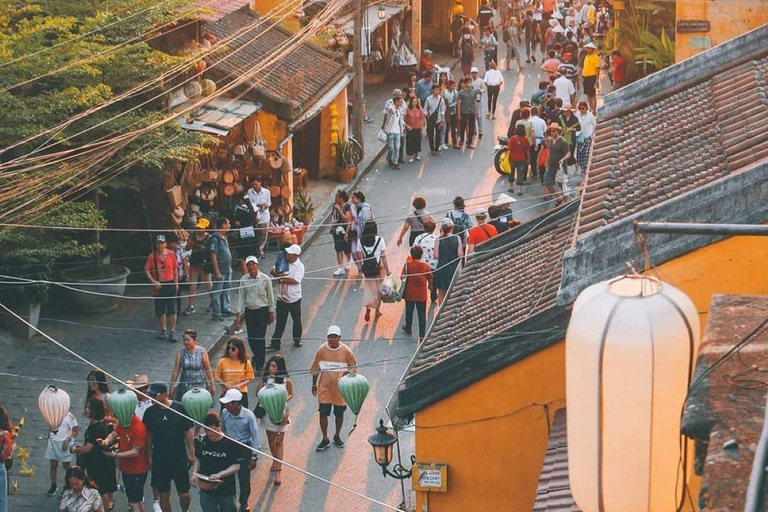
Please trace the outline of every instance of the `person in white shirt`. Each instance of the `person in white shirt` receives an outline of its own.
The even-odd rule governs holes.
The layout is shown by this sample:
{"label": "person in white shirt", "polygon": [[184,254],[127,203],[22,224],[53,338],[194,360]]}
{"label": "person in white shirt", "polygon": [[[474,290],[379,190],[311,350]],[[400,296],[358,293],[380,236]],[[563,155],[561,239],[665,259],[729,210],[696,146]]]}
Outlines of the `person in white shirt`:
{"label": "person in white shirt", "polygon": [[575,102],[575,88],[572,81],[566,77],[567,70],[564,68],[560,68],[559,71],[560,75],[553,83],[556,89],[556,98],[562,99],[563,105],[573,105]]}
{"label": "person in white shirt", "polygon": [[391,100],[387,101],[383,112],[384,116],[381,129],[387,135],[387,160],[391,169],[400,169],[398,163],[399,159],[401,138],[405,128],[404,118],[402,106],[403,104],[403,98],[402,91],[395,89]]}
{"label": "person in white shirt", "polygon": [[248,190],[245,197],[250,203],[255,214],[256,220],[256,234],[258,241],[258,247],[259,257],[263,257],[268,236],[268,232],[270,219],[271,195],[268,189],[262,187],[259,176],[254,176],[251,180],[252,188]]}
{"label": "person in white shirt", "polygon": [[470,85],[475,92],[477,100],[478,109],[476,117],[478,138],[482,138],[483,134],[482,109],[482,99],[487,93],[487,88],[484,81],[478,76],[479,72],[478,67],[472,67],[470,71],[471,80]]}
{"label": "person in white shirt", "polygon": [[301,285],[305,272],[304,264],[299,260],[302,248],[294,243],[285,249],[288,266],[288,272],[278,273],[274,267],[270,273],[277,278],[276,294],[277,298],[276,305],[276,321],[275,330],[267,350],[281,350],[281,339],[285,329],[288,316],[290,314],[293,324],[292,336],[295,347],[302,347],[302,331],[301,308],[302,292]]}
{"label": "person in white shirt", "polygon": [[424,101],[424,111],[427,121],[427,133],[430,149],[431,156],[440,156],[441,138],[442,128],[445,124],[445,102],[443,98],[440,94],[440,86],[436,84],[432,86],[432,94]]}
{"label": "person in white shirt", "polygon": [[586,102],[582,101],[578,103],[578,112],[575,117],[579,120],[580,130],[576,135],[577,163],[577,172],[584,173],[588,164],[588,160],[593,137],[596,127],[596,120],[594,116],[589,110]]}
{"label": "person in white shirt", "polygon": [[490,68],[485,74],[483,81],[487,88],[488,94],[488,111],[486,115],[486,118],[496,119],[495,113],[500,89],[504,81],[503,75],[497,68],[497,63],[492,61],[490,64]]}
{"label": "person in white shirt", "polygon": [[70,469],[71,464],[74,460],[74,456],[69,449],[73,439],[75,439],[79,431],[77,421],[75,417],[71,412],[67,412],[60,425],[57,429],[50,431],[48,442],[45,452],[45,458],[50,461],[50,478],[51,484],[47,494],[49,496],[54,496],[58,490],[57,483],[57,473],[58,463],[61,462],[65,471]]}

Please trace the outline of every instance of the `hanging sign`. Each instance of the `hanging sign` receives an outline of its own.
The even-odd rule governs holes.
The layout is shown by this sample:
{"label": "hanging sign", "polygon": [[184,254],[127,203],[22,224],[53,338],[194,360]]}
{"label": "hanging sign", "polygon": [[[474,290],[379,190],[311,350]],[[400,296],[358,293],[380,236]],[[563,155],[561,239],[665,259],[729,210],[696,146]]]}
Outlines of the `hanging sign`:
{"label": "hanging sign", "polygon": [[425,492],[447,492],[447,474],[448,464],[417,463],[413,466],[412,481],[414,490]]}
{"label": "hanging sign", "polygon": [[681,20],[677,21],[676,30],[677,33],[706,33],[710,31],[710,21],[706,20]]}

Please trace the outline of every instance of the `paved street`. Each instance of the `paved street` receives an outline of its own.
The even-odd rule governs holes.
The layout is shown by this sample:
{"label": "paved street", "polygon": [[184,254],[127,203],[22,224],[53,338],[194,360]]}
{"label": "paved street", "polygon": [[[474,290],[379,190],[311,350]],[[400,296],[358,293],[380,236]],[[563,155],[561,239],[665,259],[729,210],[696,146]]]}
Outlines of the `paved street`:
{"label": "paved street", "polygon": [[[295,397],[291,405],[292,424],[286,438],[286,460],[310,472],[394,506],[400,502],[400,484],[382,476],[366,440],[380,419],[385,417],[384,406],[416,347],[416,335],[408,336],[402,332],[403,304],[383,304],[384,317],[366,324],[363,319],[361,280],[332,278],[336,260],[329,235],[319,235],[301,257],[308,272],[304,282],[305,344],[295,349],[287,338],[282,341],[294,383]],[[485,119],[485,136],[473,151],[446,150],[440,158],[429,157],[426,139],[421,163],[402,165],[402,170],[389,170],[382,161],[361,181],[360,188],[367,196],[386,242],[391,267],[397,275],[407,253],[395,243],[413,195],[423,195],[436,218],[443,218],[454,195],[466,196],[469,211],[480,205],[487,206],[507,185],[492,168],[493,121]],[[32,342],[12,341],[0,330],[0,372],[42,379],[33,381],[0,375],[1,403],[7,405],[15,421],[21,416],[27,418],[18,445],[33,449],[29,463],[38,467],[34,478],[18,477],[18,463],[11,477],[19,483],[19,491],[10,495],[11,511],[57,511],[57,500],[43,495],[48,487],[47,461],[43,460],[46,430],[36,406],[36,396],[50,378],[77,382],[60,384],[72,395],[72,410],[85,430],[85,419],[82,412],[88,368],[37,336]],[[181,347],[154,340],[150,305],[144,301],[124,301],[116,313],[96,317],[72,316],[68,311],[44,311],[41,328],[67,345],[122,378],[137,372],[148,373],[151,380],[170,379],[173,353]],[[354,351],[372,387],[355,430],[344,449],[332,447],[319,454],[313,450],[319,439],[315,399],[310,394],[311,378],[307,372],[317,347],[323,342],[326,329],[331,322],[341,326],[344,340]],[[253,511],[374,511],[382,508],[285,467],[282,486],[274,488],[268,462],[260,462],[253,478]],[[539,79],[538,65],[531,66],[521,75],[504,71],[507,82],[501,93],[494,129],[497,134],[505,133],[513,107],[521,97],[529,97]],[[209,322],[205,312],[181,320],[178,331],[190,326],[199,329],[204,346],[211,346],[223,331],[223,324]],[[548,209],[541,202],[542,189],[536,184],[529,187],[514,208],[525,221]],[[413,451],[411,433],[402,433],[402,457],[407,461]],[[127,505],[123,494],[118,494],[116,510],[123,512]],[[381,115],[369,105],[369,113],[378,124]],[[131,288],[132,295],[148,294],[147,288]],[[262,270],[267,272],[273,261],[268,256]],[[72,325],[56,320],[66,320],[95,326]],[[347,412],[345,433],[354,418]],[[214,365],[221,356],[218,352],[211,357]],[[195,496],[192,511],[200,511]]]}

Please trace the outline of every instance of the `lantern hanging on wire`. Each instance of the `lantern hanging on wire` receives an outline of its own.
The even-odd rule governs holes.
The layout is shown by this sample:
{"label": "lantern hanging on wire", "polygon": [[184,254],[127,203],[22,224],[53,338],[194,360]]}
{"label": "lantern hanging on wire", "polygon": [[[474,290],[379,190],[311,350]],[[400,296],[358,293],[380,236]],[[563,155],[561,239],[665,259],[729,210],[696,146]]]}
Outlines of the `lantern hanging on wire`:
{"label": "lantern hanging on wire", "polygon": [[279,425],[283,420],[287,396],[287,392],[285,387],[281,385],[276,385],[273,383],[269,383],[258,391],[258,398],[259,402],[265,410],[273,424]]}
{"label": "lantern hanging on wire", "polygon": [[122,389],[122,388],[107,397],[107,403],[117,419],[124,428],[127,428],[130,424],[132,420],[138,400],[134,392],[130,390]]}
{"label": "lantern hanging on wire", "polygon": [[206,415],[212,404],[213,400],[210,392],[205,389],[196,387],[190,389],[183,394],[181,402],[187,414],[197,422],[202,423]]}
{"label": "lantern hanging on wire", "polygon": [[570,482],[575,502],[585,512],[619,511],[639,512],[676,510],[682,498],[680,463],[686,464],[680,433],[680,420],[692,374],[699,343],[699,320],[696,307],[684,292],[653,277],[638,275],[629,275],[593,285],[584,290],[575,301],[566,336],[566,398],[568,421],[567,433]]}
{"label": "lantern hanging on wire", "polygon": [[355,421],[349,433],[350,434],[354,431],[357,425],[357,417],[361,409],[369,390],[369,383],[365,377],[358,373],[349,373],[340,378],[338,384],[339,391],[347,405],[355,415]]}
{"label": "lantern hanging on wire", "polygon": [[43,417],[51,430],[57,430],[60,426],[62,421],[69,411],[70,407],[70,397],[67,392],[53,385],[48,385],[40,394],[38,398],[38,407]]}

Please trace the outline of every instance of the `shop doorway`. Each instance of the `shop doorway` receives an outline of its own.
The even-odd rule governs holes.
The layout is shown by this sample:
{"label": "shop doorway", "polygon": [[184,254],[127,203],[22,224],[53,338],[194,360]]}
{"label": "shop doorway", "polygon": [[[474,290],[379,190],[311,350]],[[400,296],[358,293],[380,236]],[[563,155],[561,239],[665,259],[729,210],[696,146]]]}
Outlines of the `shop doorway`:
{"label": "shop doorway", "polygon": [[318,178],[320,175],[319,169],[320,155],[320,137],[321,115],[317,115],[295,132],[293,139],[293,164],[294,168],[300,167],[307,168],[310,178]]}

